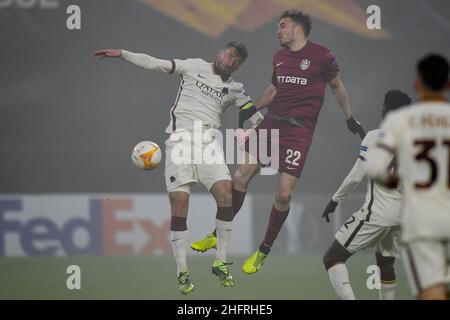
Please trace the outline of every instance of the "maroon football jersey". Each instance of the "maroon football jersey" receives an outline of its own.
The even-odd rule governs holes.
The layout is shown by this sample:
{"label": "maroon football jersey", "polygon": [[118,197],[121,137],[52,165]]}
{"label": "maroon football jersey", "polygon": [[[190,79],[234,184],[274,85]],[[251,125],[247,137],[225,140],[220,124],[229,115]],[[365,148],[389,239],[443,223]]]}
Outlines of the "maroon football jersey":
{"label": "maroon football jersey", "polygon": [[336,77],[339,71],[338,65],[333,54],[329,49],[308,40],[306,45],[299,51],[293,52],[286,48],[281,49],[275,53],[273,61],[273,68],[272,83],[277,88],[277,93],[272,102],[268,107],[270,114],[278,117],[289,116],[297,119],[307,127],[313,130],[315,126],[321,108],[323,104],[325,87],[328,81]]}

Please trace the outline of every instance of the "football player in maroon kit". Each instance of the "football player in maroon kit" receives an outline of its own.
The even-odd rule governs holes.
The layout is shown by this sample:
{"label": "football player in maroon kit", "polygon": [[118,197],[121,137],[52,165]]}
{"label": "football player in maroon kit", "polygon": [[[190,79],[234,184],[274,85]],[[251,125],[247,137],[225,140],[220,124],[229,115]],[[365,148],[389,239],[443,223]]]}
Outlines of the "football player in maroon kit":
{"label": "football player in maroon kit", "polygon": [[[265,236],[257,251],[250,256],[244,264],[242,268],[245,273],[250,274],[257,272],[262,266],[281,228],[289,213],[291,199],[303,168],[313,136],[314,131],[324,99],[325,87],[329,84],[336,100],[343,112],[349,130],[353,133],[358,133],[363,139],[365,135],[364,128],[353,118],[346,90],[339,76],[339,68],[334,55],[329,49],[307,39],[311,30],[311,21],[310,16],[298,11],[286,11],[281,16],[278,24],[276,33],[282,48],[275,53],[272,66],[273,72],[271,83],[260,98],[253,104],[249,103],[241,108],[239,126],[242,127],[243,122],[264,107],[269,108],[265,118],[255,129],[258,136],[261,129],[266,129],[268,133],[267,150],[271,148],[270,129],[279,129],[279,177],[275,199]],[[243,203],[248,185],[252,178],[260,170],[260,164],[240,164],[233,177],[233,206],[234,216],[239,211]],[[216,237],[214,231],[205,238],[191,245],[192,249],[203,252],[216,246]],[[250,151],[247,143],[246,150]],[[247,152],[246,159],[250,158]]]}

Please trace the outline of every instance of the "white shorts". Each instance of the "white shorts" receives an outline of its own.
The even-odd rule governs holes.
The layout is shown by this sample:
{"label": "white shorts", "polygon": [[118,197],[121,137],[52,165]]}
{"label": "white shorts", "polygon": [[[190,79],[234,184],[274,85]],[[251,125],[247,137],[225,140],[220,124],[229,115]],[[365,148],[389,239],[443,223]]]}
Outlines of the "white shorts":
{"label": "white shorts", "polygon": [[364,249],[375,247],[375,252],[380,252],[383,257],[392,257],[399,258],[400,230],[400,226],[382,226],[370,224],[370,222],[356,218],[354,214],[344,223],[335,235],[335,239],[352,254]]}
{"label": "white shorts", "polygon": [[[231,176],[228,168],[225,162],[222,146],[216,142],[210,142],[202,144],[187,140],[177,141],[171,138],[173,134],[165,141],[165,176],[166,186],[168,193],[176,191],[183,191],[190,194],[190,185],[200,183],[204,185],[209,191],[216,182],[223,180],[231,181]],[[214,150],[214,159],[208,158],[204,155],[210,154],[210,150]],[[182,152],[187,150],[189,152]]]}
{"label": "white shorts", "polygon": [[436,240],[429,239],[431,240],[417,240],[402,244],[401,249],[403,265],[404,265],[409,284],[414,296],[424,289],[427,289],[440,284],[450,284],[450,238],[446,241]]}

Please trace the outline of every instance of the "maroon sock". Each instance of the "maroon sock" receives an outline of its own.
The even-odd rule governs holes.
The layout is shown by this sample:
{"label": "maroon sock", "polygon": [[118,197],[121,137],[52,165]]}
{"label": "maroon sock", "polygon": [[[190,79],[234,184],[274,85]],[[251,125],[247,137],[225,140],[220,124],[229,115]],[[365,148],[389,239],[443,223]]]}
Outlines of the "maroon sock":
{"label": "maroon sock", "polygon": [[265,235],[265,237],[259,248],[259,250],[265,254],[268,254],[275,240],[289,213],[289,209],[285,211],[280,211],[273,207],[271,212],[268,226]]}
{"label": "maroon sock", "polygon": [[232,192],[232,197],[233,215],[233,220],[241,208],[243,204],[246,194],[246,192],[236,191],[238,190],[233,189]]}
{"label": "maroon sock", "polygon": [[217,220],[226,221],[232,221],[233,219],[233,209],[230,205],[230,207],[218,207],[217,209],[216,218]]}
{"label": "maroon sock", "polygon": [[171,231],[183,231],[187,230],[187,225],[186,223],[187,219],[188,218],[184,217],[171,216],[170,232]]}

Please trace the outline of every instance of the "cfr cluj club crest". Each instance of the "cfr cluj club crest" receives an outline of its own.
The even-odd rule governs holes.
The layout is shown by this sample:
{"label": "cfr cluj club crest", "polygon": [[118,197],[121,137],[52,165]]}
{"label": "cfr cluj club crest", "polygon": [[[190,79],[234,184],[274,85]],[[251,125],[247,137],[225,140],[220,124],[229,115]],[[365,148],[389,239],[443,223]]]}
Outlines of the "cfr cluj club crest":
{"label": "cfr cluj club crest", "polygon": [[302,59],[300,66],[301,69],[304,70],[308,69],[308,68],[310,65],[310,60],[306,59]]}

